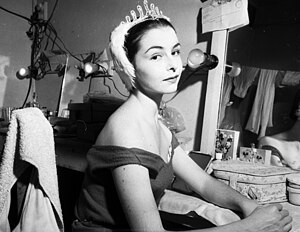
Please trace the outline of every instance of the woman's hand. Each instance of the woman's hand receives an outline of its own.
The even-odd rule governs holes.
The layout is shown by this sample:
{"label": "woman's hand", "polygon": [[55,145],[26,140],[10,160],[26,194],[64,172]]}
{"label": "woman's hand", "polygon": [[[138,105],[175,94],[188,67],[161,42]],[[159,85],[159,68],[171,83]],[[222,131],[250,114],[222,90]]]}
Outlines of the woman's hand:
{"label": "woman's hand", "polygon": [[283,209],[283,206],[280,204],[269,204],[271,205],[259,206],[247,217],[247,218],[243,220],[245,223],[246,228],[248,226],[247,225],[251,228],[250,231],[257,232],[286,232],[291,230],[292,228],[292,218],[287,210]]}
{"label": "woman's hand", "polygon": [[248,200],[246,202],[242,204],[241,209],[241,213],[242,211],[243,218],[245,218],[251,215],[256,208],[259,207],[258,201],[257,203],[255,200],[246,199]]}

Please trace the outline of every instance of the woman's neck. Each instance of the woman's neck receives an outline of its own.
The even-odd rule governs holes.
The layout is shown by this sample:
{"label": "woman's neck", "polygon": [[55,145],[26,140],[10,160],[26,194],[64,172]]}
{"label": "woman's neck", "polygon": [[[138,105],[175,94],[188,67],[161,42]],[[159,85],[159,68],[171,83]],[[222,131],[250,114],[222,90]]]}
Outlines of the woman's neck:
{"label": "woman's neck", "polygon": [[135,106],[140,108],[142,114],[146,116],[145,117],[153,118],[153,116],[156,120],[158,118],[160,102],[161,102],[162,96],[157,96],[152,98],[144,94],[143,92],[136,90],[131,95],[128,100],[134,102]]}

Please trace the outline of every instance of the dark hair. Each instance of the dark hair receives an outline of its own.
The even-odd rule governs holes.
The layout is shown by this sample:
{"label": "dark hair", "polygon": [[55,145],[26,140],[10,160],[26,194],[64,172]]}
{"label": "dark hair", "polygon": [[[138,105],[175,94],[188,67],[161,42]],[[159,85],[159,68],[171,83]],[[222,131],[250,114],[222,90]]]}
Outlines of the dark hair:
{"label": "dark hair", "polygon": [[132,63],[137,52],[139,48],[139,43],[144,34],[148,31],[152,29],[163,27],[170,27],[174,29],[174,31],[176,31],[172,24],[166,19],[162,18],[158,18],[156,19],[152,19],[146,20],[134,26],[130,29],[129,29],[125,39],[124,48],[126,52],[129,61]]}

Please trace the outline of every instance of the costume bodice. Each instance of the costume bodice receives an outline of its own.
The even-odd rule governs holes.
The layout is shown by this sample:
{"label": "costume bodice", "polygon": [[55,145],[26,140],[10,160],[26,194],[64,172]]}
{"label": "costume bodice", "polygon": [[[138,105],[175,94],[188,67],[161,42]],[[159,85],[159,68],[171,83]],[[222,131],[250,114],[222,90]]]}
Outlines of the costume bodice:
{"label": "costume bodice", "polygon": [[88,165],[85,176],[81,193],[75,209],[75,214],[79,221],[83,224],[93,225],[97,224],[101,228],[103,227],[107,229],[123,229],[128,227],[114,184],[111,172],[114,168],[129,164],[137,164],[146,167],[149,171],[149,176],[154,197],[157,204],[164,193],[164,190],[170,186],[174,178],[174,174],[172,164],[172,160],[175,148],[179,145],[177,140],[173,134],[172,139],[170,161],[166,162],[158,155],[139,148],[128,148],[116,146],[93,146],[89,151],[87,155]]}

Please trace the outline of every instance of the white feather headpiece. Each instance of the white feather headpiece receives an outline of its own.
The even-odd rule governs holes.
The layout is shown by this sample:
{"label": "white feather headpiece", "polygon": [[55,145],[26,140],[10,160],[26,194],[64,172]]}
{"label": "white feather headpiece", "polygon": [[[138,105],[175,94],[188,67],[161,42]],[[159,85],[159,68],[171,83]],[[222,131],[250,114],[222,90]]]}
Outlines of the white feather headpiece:
{"label": "white feather headpiece", "polygon": [[112,32],[110,36],[110,41],[109,46],[112,58],[114,63],[114,67],[117,72],[128,90],[131,91],[135,86],[135,70],[131,62],[129,61],[124,48],[125,38],[127,34],[129,29],[138,24],[147,20],[151,20],[159,18],[163,18],[169,21],[171,20],[163,15],[162,11],[161,11],[151,3],[149,8],[147,0],[144,0],[143,4],[145,11],[145,13],[140,5],[137,5],[137,9],[139,13],[139,18],[134,10],[130,11],[131,16],[125,16],[126,22],[122,21],[119,26],[116,27]]}

